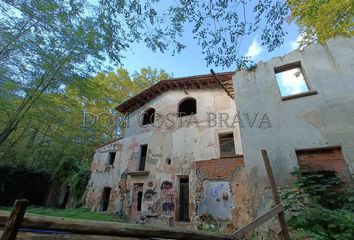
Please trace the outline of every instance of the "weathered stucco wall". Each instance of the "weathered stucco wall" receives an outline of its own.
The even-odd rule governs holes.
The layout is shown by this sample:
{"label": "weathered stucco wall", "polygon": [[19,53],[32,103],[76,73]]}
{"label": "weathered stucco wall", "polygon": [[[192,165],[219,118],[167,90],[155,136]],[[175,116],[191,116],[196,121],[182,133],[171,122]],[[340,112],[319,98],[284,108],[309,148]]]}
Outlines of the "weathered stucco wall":
{"label": "weathered stucco wall", "polygon": [[191,197],[196,204],[196,208],[194,213],[191,217],[197,227],[207,229],[213,226],[219,226],[219,230],[223,230],[230,233],[251,221],[254,215],[251,202],[251,198],[247,181],[243,157],[240,156],[236,158],[227,158],[194,162],[193,165],[192,179],[195,186],[195,194]]}
{"label": "weathered stucco wall", "polygon": [[[255,198],[256,208],[261,212],[267,210],[271,202],[264,199],[272,199],[266,187],[265,169],[260,150],[267,149],[278,184],[283,184],[289,181],[290,172],[299,165],[295,149],[315,148],[329,146],[341,146],[343,155],[349,169],[353,174],[354,160],[354,61],[354,38],[338,38],[330,40],[324,45],[311,45],[302,50],[296,50],[282,57],[276,57],[267,62],[259,62],[254,70],[237,72],[233,79],[237,109],[241,112],[266,112],[273,127],[265,128],[246,127],[241,128],[241,135],[245,162],[249,183],[252,187],[252,194]],[[305,78],[310,89],[318,92],[314,95],[300,97],[286,100],[282,100],[275,76],[274,68],[291,63],[301,61],[301,65]]]}
{"label": "weathered stucco wall", "polygon": [[[114,211],[120,214],[128,216],[132,221],[141,222],[164,222],[171,225],[171,219],[178,220],[179,183],[181,179],[189,177],[189,215],[192,222],[197,223],[199,218],[195,198],[196,187],[201,188],[195,180],[196,170],[192,165],[196,161],[213,159],[220,160],[219,143],[218,133],[233,132],[236,155],[242,155],[242,149],[238,125],[227,127],[225,123],[221,124],[217,115],[217,125],[208,122],[208,113],[223,113],[230,116],[229,125],[232,125],[232,118],[235,114],[236,106],[234,101],[222,89],[216,88],[214,89],[203,89],[171,90],[163,93],[143,106],[129,114],[129,123],[124,138],[116,142],[101,147],[96,150],[92,167],[92,176],[89,184],[87,198],[87,207],[95,211],[100,210],[103,187],[112,187],[108,211]],[[197,102],[197,113],[193,119],[188,116],[180,118],[171,116],[179,111],[177,109],[178,103],[186,97],[193,97]],[[140,125],[141,120],[140,116],[150,107],[154,108],[157,114],[154,125],[144,127]],[[140,146],[148,143],[148,148],[145,169],[146,173],[136,174],[140,157]],[[106,166],[108,159],[108,152],[115,149],[117,153],[113,166]],[[141,211],[137,211],[138,192],[143,192]],[[242,167],[236,175],[241,178],[245,175]],[[236,222],[240,220],[230,219],[230,215],[227,211],[227,221]],[[235,179],[223,175],[227,182]],[[164,123],[158,120],[159,115],[164,117]],[[232,202],[231,207],[232,212],[236,206]],[[165,119],[169,112],[169,120]],[[235,157],[229,161],[236,161]],[[237,184],[231,181],[231,185]]]}

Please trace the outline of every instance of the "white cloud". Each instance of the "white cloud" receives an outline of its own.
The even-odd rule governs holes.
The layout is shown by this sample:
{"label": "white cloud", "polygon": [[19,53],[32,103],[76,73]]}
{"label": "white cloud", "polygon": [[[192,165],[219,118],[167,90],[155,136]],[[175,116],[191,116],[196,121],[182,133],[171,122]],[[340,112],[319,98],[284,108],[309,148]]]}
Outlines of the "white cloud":
{"label": "white cloud", "polygon": [[254,38],[251,45],[250,45],[246,54],[245,55],[245,56],[253,58],[259,56],[262,52],[263,50],[261,46],[258,42],[256,38]]}
{"label": "white cloud", "polygon": [[281,92],[282,96],[285,96],[299,93],[308,91],[308,89],[305,81],[300,69],[299,68],[295,68],[295,69],[288,70],[280,73],[277,73],[276,76]]}
{"label": "white cloud", "polygon": [[299,35],[296,39],[297,40],[291,41],[289,43],[291,50],[294,50],[299,48],[299,44],[303,38],[303,35]]}

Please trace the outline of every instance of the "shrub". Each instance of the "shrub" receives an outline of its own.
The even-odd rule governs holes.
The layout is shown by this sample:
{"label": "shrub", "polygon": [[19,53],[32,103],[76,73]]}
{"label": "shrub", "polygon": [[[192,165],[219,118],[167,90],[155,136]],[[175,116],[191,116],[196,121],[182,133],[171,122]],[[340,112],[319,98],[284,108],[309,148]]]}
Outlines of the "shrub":
{"label": "shrub", "polygon": [[339,240],[354,239],[354,235],[353,190],[346,186],[340,180],[333,171],[317,171],[297,170],[292,173],[297,176],[297,180],[292,186],[282,190],[281,195],[290,213],[288,224],[296,230],[310,237],[309,239]]}

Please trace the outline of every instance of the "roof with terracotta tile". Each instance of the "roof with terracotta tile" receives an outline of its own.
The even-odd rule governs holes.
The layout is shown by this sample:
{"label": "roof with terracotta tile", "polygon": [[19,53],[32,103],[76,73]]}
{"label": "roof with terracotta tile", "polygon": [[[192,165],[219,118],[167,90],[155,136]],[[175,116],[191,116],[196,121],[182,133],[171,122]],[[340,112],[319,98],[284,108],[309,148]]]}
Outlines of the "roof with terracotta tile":
{"label": "roof with terracotta tile", "polygon": [[157,83],[122,103],[115,108],[120,112],[124,114],[135,110],[149,101],[162,93],[171,90],[182,89],[193,89],[216,88],[223,88],[230,97],[234,98],[234,93],[232,83],[232,77],[235,72],[224,72],[215,74],[216,76],[212,74],[199,75],[186,77],[175,78],[167,80],[163,80]]}

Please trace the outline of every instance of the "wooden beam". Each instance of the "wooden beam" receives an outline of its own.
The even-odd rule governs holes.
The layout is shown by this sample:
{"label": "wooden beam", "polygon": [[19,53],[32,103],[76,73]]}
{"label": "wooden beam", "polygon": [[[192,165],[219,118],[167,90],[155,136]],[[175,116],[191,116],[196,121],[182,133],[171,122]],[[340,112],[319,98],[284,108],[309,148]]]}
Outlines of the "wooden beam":
{"label": "wooden beam", "polygon": [[[274,201],[276,205],[281,204],[280,196],[279,196],[275,180],[273,172],[271,166],[269,158],[266,150],[262,148],[261,152],[265,165],[266,171],[268,176],[271,189],[273,196]],[[290,240],[290,236],[288,230],[284,214],[283,212],[282,212],[278,214],[278,217],[284,240]]]}
{"label": "wooden beam", "polygon": [[10,215],[5,226],[5,228],[2,235],[0,239],[3,240],[15,240],[22,220],[25,214],[25,212],[29,202],[25,199],[19,199],[21,200],[16,200],[13,207]]}
{"label": "wooden beam", "polygon": [[214,69],[210,69],[210,71],[215,79],[228,95],[229,97],[233,99],[233,97],[225,87],[222,82],[213,70]]}
{"label": "wooden beam", "polygon": [[239,239],[243,237],[248,233],[252,231],[257,227],[264,223],[285,210],[284,206],[282,204],[278,204],[278,205],[274,207],[267,212],[261,216],[257,218],[248,224],[237,231],[233,234],[236,239]]}
{"label": "wooden beam", "polygon": [[172,81],[173,85],[174,84],[179,90],[180,88],[179,84],[175,81]]}
{"label": "wooden beam", "polygon": [[[175,227],[167,227],[143,225],[138,225],[125,223],[84,220],[78,220],[55,217],[42,216],[30,214],[23,219],[20,226],[23,228],[53,230],[70,232],[74,234],[86,234],[91,235],[112,236],[127,237],[148,238],[179,239],[202,240],[235,240],[234,236],[227,234],[215,233],[203,231],[186,229]],[[0,225],[8,220],[8,215],[0,211]]]}
{"label": "wooden beam", "polygon": [[[18,232],[16,240],[138,240],[138,239],[134,238],[119,237],[113,236],[105,236],[77,234],[71,234],[57,233],[53,234],[43,233],[36,233],[20,231]],[[147,240],[151,240],[147,238],[139,238],[139,239],[140,240],[146,239]],[[0,228],[0,236],[2,232]]]}

